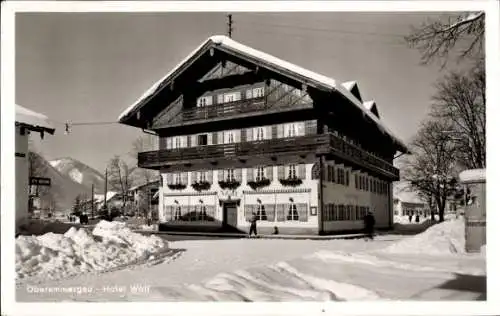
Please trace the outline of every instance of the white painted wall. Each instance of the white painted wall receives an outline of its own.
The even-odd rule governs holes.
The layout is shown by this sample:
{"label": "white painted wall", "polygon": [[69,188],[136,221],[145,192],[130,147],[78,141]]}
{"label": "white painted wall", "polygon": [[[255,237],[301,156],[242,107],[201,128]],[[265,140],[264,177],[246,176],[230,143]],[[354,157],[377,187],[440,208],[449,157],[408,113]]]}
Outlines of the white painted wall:
{"label": "white painted wall", "polygon": [[[289,198],[293,198],[295,203],[304,203],[308,205],[308,222],[289,221],[279,222],[259,221],[259,227],[275,227],[278,223],[280,227],[317,227],[318,223],[317,216],[310,216],[310,206],[318,206],[318,180],[311,180],[311,172],[313,163],[306,164],[306,165],[306,178],[301,185],[294,187],[294,189],[306,189],[310,192],[300,193],[270,193],[269,191],[276,190],[293,189],[289,187],[282,186],[278,179],[278,170],[277,166],[273,166],[273,180],[270,185],[256,191],[247,185],[247,169],[243,167],[242,174],[242,183],[236,190],[232,191],[224,190],[219,187],[217,176],[217,170],[213,170],[212,177],[212,185],[209,191],[205,191],[201,194],[192,188],[194,172],[189,172],[188,177],[188,185],[183,191],[172,190],[167,186],[166,173],[162,173],[163,181],[164,186],[160,188],[159,215],[160,221],[164,222],[166,218],[164,211],[164,205],[174,205],[176,200],[179,205],[197,205],[201,199],[205,205],[215,205],[215,212],[214,216],[217,220],[222,221],[223,214],[223,210],[219,203],[220,199],[226,200],[230,194],[232,199],[240,199],[240,204],[238,207],[238,226],[245,227],[250,225],[245,219],[244,209],[246,204],[254,205],[257,204],[257,198],[261,200],[262,204],[289,203]],[[197,225],[196,222],[184,222],[184,224],[191,225]],[[214,225],[208,221],[207,223],[199,223],[199,225]],[[253,192],[245,194],[244,191],[248,191]],[[254,192],[262,192],[258,194],[254,194]],[[182,222],[176,222],[176,223],[183,224]]]}
{"label": "white painted wall", "polygon": [[[333,161],[328,161],[325,165],[338,166],[343,167],[349,171],[349,186],[331,182],[324,180],[323,183],[324,187],[323,196],[323,200],[325,204],[333,203],[334,204],[355,205],[369,207],[374,213],[376,223],[376,227],[388,227],[392,211],[392,206],[389,202],[390,195],[379,194],[361,190],[355,188],[355,173],[367,176],[367,174],[357,171],[353,172],[350,168],[338,163],[337,164]],[[357,221],[326,221],[323,225],[325,231],[334,230],[362,229],[364,224],[362,220]],[[389,190],[388,192],[393,192]]]}
{"label": "white painted wall", "polygon": [[24,154],[24,157],[19,157],[16,155],[15,160],[16,176],[15,182],[16,188],[15,194],[16,204],[16,222],[23,219],[28,217],[29,184],[29,173],[28,140],[28,134],[21,135],[19,126],[16,126],[15,143],[15,153],[18,154]]}

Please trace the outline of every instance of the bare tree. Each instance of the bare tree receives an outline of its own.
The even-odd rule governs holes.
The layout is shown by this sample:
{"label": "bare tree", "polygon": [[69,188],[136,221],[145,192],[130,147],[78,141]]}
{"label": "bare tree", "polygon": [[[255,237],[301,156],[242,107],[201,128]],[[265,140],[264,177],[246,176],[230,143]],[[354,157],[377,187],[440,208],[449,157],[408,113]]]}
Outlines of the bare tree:
{"label": "bare tree", "polygon": [[456,149],[455,158],[465,169],[486,168],[486,94],[484,60],[478,60],[472,68],[461,72],[456,71],[452,72],[447,75],[437,83],[437,91],[433,97],[433,102],[431,116],[439,120],[446,121],[450,127],[450,133],[457,145]]}
{"label": "bare tree", "polygon": [[482,55],[484,39],[484,26],[485,12],[473,12],[471,13],[465,13],[441,19],[428,21],[424,23],[419,27],[413,28],[411,34],[404,38],[410,46],[418,49],[422,54],[421,59],[422,63],[427,64],[432,60],[438,58],[445,58],[443,65],[446,64],[446,59],[450,53],[458,44],[463,42],[465,46],[460,53],[460,59],[467,57]]}
{"label": "bare tree", "polygon": [[135,167],[130,166],[118,156],[115,156],[110,162],[108,167],[109,173],[109,183],[112,188],[120,193],[122,197],[122,212],[125,211],[127,205],[129,189],[132,187],[132,183],[131,175],[135,168]]}
{"label": "bare tree", "polygon": [[456,171],[454,159],[454,154],[456,150],[455,143],[449,134],[441,132],[447,130],[451,127],[445,122],[435,120],[431,120],[424,123],[418,133],[411,146],[413,154],[406,162],[403,167],[402,178],[410,183],[411,186],[431,203],[434,201],[437,207],[439,216],[439,221],[444,221],[444,212],[447,200],[455,191]]}

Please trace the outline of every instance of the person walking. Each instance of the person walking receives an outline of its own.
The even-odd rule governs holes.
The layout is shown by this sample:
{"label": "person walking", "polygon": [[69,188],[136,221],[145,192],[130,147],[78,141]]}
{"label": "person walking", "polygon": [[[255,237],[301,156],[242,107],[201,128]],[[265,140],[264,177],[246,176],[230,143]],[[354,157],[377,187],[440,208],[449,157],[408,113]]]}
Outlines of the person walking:
{"label": "person walking", "polygon": [[252,235],[253,232],[257,237],[257,216],[254,211],[253,213],[252,211],[252,216],[250,220],[251,226],[250,224],[249,237],[253,236]]}
{"label": "person walking", "polygon": [[371,240],[375,239],[374,238],[374,232],[375,220],[374,215],[372,211],[370,211],[365,215],[364,219],[365,231],[367,237]]}

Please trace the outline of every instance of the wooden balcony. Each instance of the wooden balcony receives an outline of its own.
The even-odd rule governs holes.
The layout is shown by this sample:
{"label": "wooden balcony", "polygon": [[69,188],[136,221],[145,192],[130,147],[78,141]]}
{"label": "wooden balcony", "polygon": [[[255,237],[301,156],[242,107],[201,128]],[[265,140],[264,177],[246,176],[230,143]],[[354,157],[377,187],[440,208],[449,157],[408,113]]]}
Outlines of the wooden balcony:
{"label": "wooden balcony", "polygon": [[202,107],[198,107],[184,110],[181,112],[182,122],[190,121],[203,120],[226,117],[236,116],[235,115],[261,111],[265,110],[267,108],[264,96],[263,97],[256,98],[245,100],[240,100],[232,102],[229,102],[217,105],[213,105]]}
{"label": "wooden balcony", "polygon": [[208,161],[215,162],[220,159],[227,160],[231,160],[246,159],[255,156],[261,156],[265,155],[271,157],[283,154],[305,154],[314,152],[318,154],[326,154],[329,149],[328,135],[310,135],[306,136],[257,141],[203,146],[144,152],[138,154],[138,165],[142,168],[150,168],[155,169],[163,166],[195,163],[201,161]]}
{"label": "wooden balcony", "polygon": [[334,159],[339,158],[363,170],[369,171],[393,180],[399,180],[399,170],[390,163],[332,134],[322,134],[258,141],[212,145],[144,152],[138,154],[138,166],[142,168],[158,169],[169,166],[191,165],[202,162],[234,161],[243,160],[256,156],[273,158],[282,155],[302,155],[311,153],[332,155]]}

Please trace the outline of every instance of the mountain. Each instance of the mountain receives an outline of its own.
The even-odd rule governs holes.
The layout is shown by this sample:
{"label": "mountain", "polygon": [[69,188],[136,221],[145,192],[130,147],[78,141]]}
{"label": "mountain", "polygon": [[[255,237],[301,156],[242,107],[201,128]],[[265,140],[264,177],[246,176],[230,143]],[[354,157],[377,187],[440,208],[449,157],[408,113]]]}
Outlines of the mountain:
{"label": "mountain", "polygon": [[66,176],[71,179],[75,182],[80,184],[86,187],[90,191],[93,183],[94,185],[94,189],[96,193],[104,191],[104,176],[100,172],[89,166],[75,159],[68,157],[57,159],[50,161],[51,166],[55,168],[59,173]]}
{"label": "mountain", "polygon": [[75,202],[75,198],[79,195],[90,196],[91,192],[86,186],[76,182],[70,177],[65,174],[60,173],[57,169],[52,166],[52,164],[37,153],[30,152],[30,155],[33,155],[33,165],[35,166],[34,175],[35,176],[47,177],[51,179],[51,187],[40,187],[40,198],[43,209],[44,208],[53,201],[57,211],[65,211],[71,209]]}

